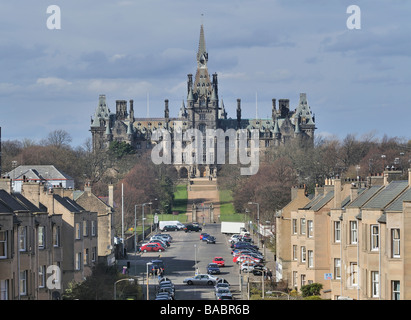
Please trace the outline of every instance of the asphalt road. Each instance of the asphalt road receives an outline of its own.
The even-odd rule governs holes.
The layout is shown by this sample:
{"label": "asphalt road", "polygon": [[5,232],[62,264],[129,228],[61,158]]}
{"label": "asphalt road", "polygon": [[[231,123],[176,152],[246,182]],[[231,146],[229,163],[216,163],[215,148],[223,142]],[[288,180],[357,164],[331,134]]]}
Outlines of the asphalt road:
{"label": "asphalt road", "polygon": [[[216,244],[208,244],[200,240],[200,232],[191,232],[187,233],[180,231],[174,231],[164,232],[171,235],[173,238],[171,245],[165,252],[157,253],[145,253],[139,254],[135,257],[130,254],[129,261],[131,262],[130,275],[137,275],[145,284],[147,283],[146,272],[146,263],[154,259],[159,258],[164,261],[165,267],[165,276],[171,279],[175,286],[176,290],[176,300],[215,300],[214,287],[205,285],[189,285],[183,284],[183,278],[194,276],[196,267],[199,273],[206,273],[206,267],[216,256],[220,256],[224,258],[226,266],[221,268],[221,274],[215,276],[226,279],[229,283],[234,299],[241,299],[239,267],[232,261],[231,250],[229,246],[228,236],[221,234],[220,229],[220,224],[209,224],[204,226],[202,232],[206,232],[216,237]],[[149,297],[153,299],[158,281],[156,275],[149,277]],[[146,285],[143,290],[146,292]]]}

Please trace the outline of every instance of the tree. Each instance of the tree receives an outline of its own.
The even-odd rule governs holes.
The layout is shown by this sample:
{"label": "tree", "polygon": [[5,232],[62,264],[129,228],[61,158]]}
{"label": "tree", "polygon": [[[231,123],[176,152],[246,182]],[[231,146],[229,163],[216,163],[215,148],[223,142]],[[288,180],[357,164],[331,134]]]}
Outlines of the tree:
{"label": "tree", "polygon": [[65,147],[69,147],[72,140],[71,136],[67,131],[60,129],[56,129],[48,134],[47,138],[45,139],[44,144],[47,145],[53,146],[59,148]]}
{"label": "tree", "polygon": [[316,296],[320,296],[321,293],[320,293],[323,287],[324,286],[320,283],[314,283],[306,285],[305,285],[301,287],[302,296],[305,297]]}

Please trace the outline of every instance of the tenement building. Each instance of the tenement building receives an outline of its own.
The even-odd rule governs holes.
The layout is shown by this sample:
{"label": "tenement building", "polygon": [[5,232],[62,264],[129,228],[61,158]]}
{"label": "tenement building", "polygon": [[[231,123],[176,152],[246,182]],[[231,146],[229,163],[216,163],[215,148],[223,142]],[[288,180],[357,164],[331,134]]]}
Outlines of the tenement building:
{"label": "tenement building", "polygon": [[[286,144],[293,140],[299,139],[305,144],[314,142],[315,118],[311,110],[305,93],[301,93],[298,104],[294,110],[290,110],[290,99],[272,99],[272,112],[270,118],[242,119],[241,99],[236,100],[236,117],[228,118],[224,103],[220,102],[218,86],[218,77],[216,73],[210,75],[208,71],[208,55],[205,43],[204,29],[201,25],[199,43],[197,55],[197,69],[195,75],[188,73],[186,102],[183,100],[177,117],[170,117],[169,110],[169,100],[165,99],[164,110],[164,117],[158,118],[146,118],[140,117],[135,113],[133,100],[116,100],[115,113],[111,112],[104,94],[100,95],[98,104],[91,122],[92,145],[95,152],[108,149],[111,143],[115,141],[128,143],[137,151],[142,152],[152,148],[156,142],[152,138],[155,131],[159,129],[167,130],[172,137],[185,132],[190,129],[196,129],[200,132],[205,133],[207,129],[222,129],[225,133],[228,129],[252,131],[257,131],[259,139],[259,150],[263,151],[277,146]],[[203,150],[203,158],[197,156],[197,161],[188,161],[188,157],[195,156],[183,151],[181,162],[175,165],[180,177],[217,175],[217,148],[213,149]],[[205,137],[202,145],[206,148]],[[207,162],[205,156],[208,152],[209,156]],[[185,149],[184,140],[182,144]]]}

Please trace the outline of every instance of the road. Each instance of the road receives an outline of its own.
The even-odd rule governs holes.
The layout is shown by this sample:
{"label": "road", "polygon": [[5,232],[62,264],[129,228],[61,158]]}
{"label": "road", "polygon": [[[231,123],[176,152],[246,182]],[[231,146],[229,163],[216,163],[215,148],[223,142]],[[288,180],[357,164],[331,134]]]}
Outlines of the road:
{"label": "road", "polygon": [[[235,299],[241,299],[241,293],[239,289],[240,278],[238,266],[232,262],[231,250],[229,246],[228,236],[221,234],[220,229],[220,224],[209,224],[204,226],[202,232],[206,232],[216,237],[216,244],[208,244],[199,239],[201,232],[191,232],[187,233],[180,231],[168,232],[173,238],[171,245],[165,252],[157,253],[145,253],[139,254],[134,258],[131,254],[129,258],[131,263],[130,275],[136,275],[146,283],[146,263],[154,259],[159,258],[163,260],[165,265],[165,276],[171,279],[176,288],[176,299],[181,300],[215,300],[214,286],[187,285],[182,283],[184,278],[194,276],[196,266],[199,273],[206,273],[206,266],[217,256],[223,257],[227,265],[221,268],[221,274],[217,277],[226,279],[230,284],[231,290]],[[157,277],[149,277],[149,293],[151,299],[154,295]]]}

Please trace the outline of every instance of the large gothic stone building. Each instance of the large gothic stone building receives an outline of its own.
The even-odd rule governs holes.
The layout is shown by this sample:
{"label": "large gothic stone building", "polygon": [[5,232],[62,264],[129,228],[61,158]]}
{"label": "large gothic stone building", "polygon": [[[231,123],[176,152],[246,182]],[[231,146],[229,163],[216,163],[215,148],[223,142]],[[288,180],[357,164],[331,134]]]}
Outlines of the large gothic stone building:
{"label": "large gothic stone building", "polygon": [[[203,133],[207,129],[220,129],[225,130],[232,129],[259,130],[259,151],[285,144],[292,140],[299,139],[305,143],[313,143],[315,127],[315,119],[309,106],[305,93],[301,93],[298,104],[294,110],[290,110],[290,99],[284,99],[272,99],[272,113],[271,118],[249,119],[243,119],[241,115],[241,99],[237,99],[236,118],[228,118],[223,102],[219,100],[218,83],[217,73],[210,75],[208,71],[208,54],[206,49],[203,25],[201,25],[199,43],[197,55],[197,68],[195,76],[188,74],[186,104],[183,100],[177,117],[169,117],[169,100],[165,99],[164,118],[144,118],[134,114],[133,100],[129,100],[128,106],[126,100],[116,100],[116,110],[113,114],[107,105],[105,95],[100,95],[98,104],[94,116],[91,120],[91,128],[93,148],[95,152],[109,148],[111,141],[123,141],[129,143],[135,150],[143,152],[152,148],[155,144],[151,137],[157,129],[165,129],[172,135],[176,132],[184,132],[188,129],[197,129]],[[217,155],[211,157],[213,163],[190,163],[183,154],[183,162],[175,165],[180,177],[216,175],[218,166],[216,161]]]}

